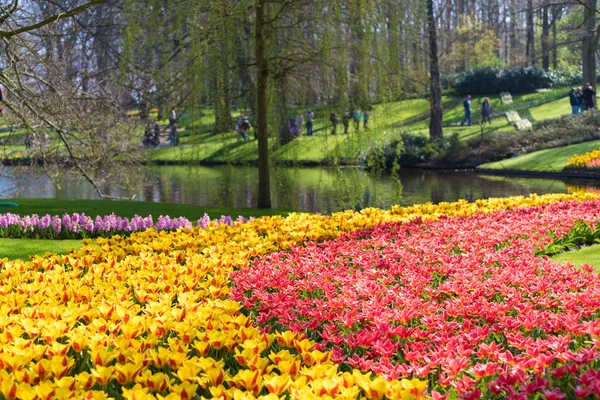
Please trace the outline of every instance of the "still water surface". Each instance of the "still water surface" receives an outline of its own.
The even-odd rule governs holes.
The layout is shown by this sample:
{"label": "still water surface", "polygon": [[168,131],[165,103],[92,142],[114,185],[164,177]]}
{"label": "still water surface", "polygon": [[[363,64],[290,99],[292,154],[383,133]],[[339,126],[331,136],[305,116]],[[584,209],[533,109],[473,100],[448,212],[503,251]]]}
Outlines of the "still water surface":
{"label": "still water surface", "polygon": [[[586,181],[560,180],[482,175],[471,172],[453,172],[410,170],[401,170],[398,177],[378,176],[356,168],[295,168],[274,168],[271,174],[272,196],[272,207],[290,210],[328,213],[346,209],[359,209],[367,207],[386,208],[396,204],[404,206],[427,202],[455,201],[459,199],[473,200],[492,197],[552,193],[565,193],[580,187],[600,190],[600,181]],[[171,166],[151,167],[122,174],[109,178],[103,187],[107,194],[114,196],[131,197],[141,201],[170,202],[206,206],[241,207],[255,207],[257,199],[258,176],[256,167],[228,166],[213,167],[191,166]],[[57,187],[40,169],[33,172],[20,167],[5,167],[0,178],[0,194],[4,197],[98,199],[97,195],[90,184],[81,181],[67,172],[56,178]],[[129,188],[125,189],[122,184],[129,184]]]}

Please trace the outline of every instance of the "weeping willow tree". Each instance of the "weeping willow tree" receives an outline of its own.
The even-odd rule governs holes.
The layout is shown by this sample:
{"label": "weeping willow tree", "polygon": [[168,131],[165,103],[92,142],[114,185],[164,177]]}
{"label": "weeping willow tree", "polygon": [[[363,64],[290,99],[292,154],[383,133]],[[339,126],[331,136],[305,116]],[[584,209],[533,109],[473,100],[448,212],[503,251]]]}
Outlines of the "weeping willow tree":
{"label": "weeping willow tree", "polygon": [[124,31],[124,40],[120,63],[120,83],[131,95],[138,106],[142,119],[147,119],[151,108],[157,108],[158,118],[162,119],[167,109],[181,104],[188,95],[185,83],[188,77],[185,67],[189,61],[188,55],[190,32],[187,16],[178,4],[161,0],[145,0],[129,3],[123,12],[127,26]]}
{"label": "weeping willow tree", "polygon": [[[406,82],[418,81],[415,76],[426,77],[426,72],[409,76],[408,70],[427,69],[426,56],[427,48],[423,46],[424,21],[419,19],[423,6],[408,1],[346,0],[287,1],[261,0],[217,0],[210,2],[142,0],[131,7],[129,13],[129,46],[136,51],[125,52],[138,73],[129,75],[129,86],[138,97],[142,107],[157,106],[165,87],[165,82],[169,82],[168,100],[178,98],[183,104],[197,108],[212,106],[215,110],[215,133],[231,131],[232,109],[236,107],[251,114],[258,137],[259,207],[270,207],[269,151],[291,140],[288,124],[290,118],[315,106],[331,111],[346,112],[356,108],[366,110],[374,103],[401,99],[405,95],[414,95],[416,85],[407,89]],[[176,18],[175,28],[167,27],[153,30],[146,21],[169,24],[164,18]],[[178,40],[177,49],[171,44],[156,44],[167,37]]]}

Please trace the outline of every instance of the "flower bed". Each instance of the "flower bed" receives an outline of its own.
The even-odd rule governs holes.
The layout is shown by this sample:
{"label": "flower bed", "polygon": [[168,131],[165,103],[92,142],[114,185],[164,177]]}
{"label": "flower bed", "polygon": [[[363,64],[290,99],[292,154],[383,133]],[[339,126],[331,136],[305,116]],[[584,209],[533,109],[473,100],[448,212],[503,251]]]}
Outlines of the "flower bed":
{"label": "flower bed", "polygon": [[564,169],[586,169],[593,170],[600,169],[600,150],[594,150],[583,155],[575,155],[567,160],[565,164]]}
{"label": "flower bed", "polygon": [[494,199],[487,201],[428,204],[407,208],[395,207],[390,210],[365,209],[360,213],[349,211],[329,216],[295,214],[288,217],[267,217],[230,225],[211,223],[204,230],[199,227],[170,232],[151,229],[126,236],[87,240],[83,248],[66,256],[34,257],[31,261],[2,262],[0,269],[0,393],[5,399],[93,398],[158,399],[224,398],[249,399],[256,398],[275,399],[287,395],[293,398],[306,399],[328,396],[332,398],[413,399],[422,397],[427,384],[424,380],[415,378],[397,380],[335,363],[340,354],[324,350],[309,334],[286,331],[264,333],[256,329],[253,315],[246,315],[240,303],[231,299],[230,276],[234,271],[248,267],[254,258],[311,241],[322,242],[356,230],[401,221],[434,220],[444,216],[462,216],[491,213],[498,209],[513,209],[571,199],[586,200],[596,196],[578,193],[573,195],[534,196],[529,198]]}
{"label": "flower bed", "polygon": [[234,273],[233,298],[241,302],[265,332],[288,329],[309,334],[318,344],[316,349],[333,352],[331,360],[393,379],[419,377],[434,383],[439,392],[475,398],[545,395],[549,399],[600,396],[600,371],[598,363],[600,342],[600,277],[590,268],[577,270],[534,255],[535,250],[553,240],[546,233],[552,231],[562,236],[579,220],[595,224],[600,218],[600,200],[562,203],[542,207],[498,212],[490,215],[386,225],[343,235],[332,241],[295,246],[291,251],[274,253],[253,262],[251,267]]}
{"label": "flower bed", "polygon": [[[0,237],[47,239],[80,239],[102,237],[110,237],[116,235],[126,235],[151,228],[161,231],[172,231],[181,228],[191,228],[195,225],[185,217],[171,218],[167,216],[162,216],[154,223],[152,216],[142,217],[136,215],[131,219],[119,217],[114,214],[102,217],[98,216],[94,219],[84,214],[75,213],[71,215],[65,214],[61,217],[47,214],[41,217],[36,215],[22,217],[18,215],[9,213],[0,215]],[[233,224],[232,218],[228,216],[223,216],[219,219],[213,220],[206,214],[196,222],[196,226],[205,228],[211,224]],[[235,221],[246,222],[247,220],[241,216]]]}

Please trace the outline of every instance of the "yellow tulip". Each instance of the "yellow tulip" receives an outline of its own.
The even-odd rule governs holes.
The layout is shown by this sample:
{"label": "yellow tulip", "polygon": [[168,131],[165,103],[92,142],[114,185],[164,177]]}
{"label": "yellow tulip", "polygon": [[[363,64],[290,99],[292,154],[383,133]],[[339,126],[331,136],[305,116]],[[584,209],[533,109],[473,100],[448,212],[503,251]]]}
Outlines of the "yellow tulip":
{"label": "yellow tulip", "polygon": [[100,366],[105,367],[111,364],[116,357],[118,355],[114,352],[110,352],[104,348],[100,347],[94,347],[90,352],[91,360],[96,366]]}
{"label": "yellow tulip", "polygon": [[199,356],[203,357],[207,355],[210,349],[210,343],[197,340],[193,342],[192,346],[197,352]]}
{"label": "yellow tulip", "polygon": [[12,372],[21,370],[24,366],[28,364],[30,360],[29,358],[19,354],[14,355],[7,353],[0,353],[0,364],[1,368],[4,368]]}
{"label": "yellow tulip", "polygon": [[294,346],[300,354],[303,354],[308,352],[313,348],[314,344],[315,343],[307,339],[302,339],[304,340],[295,340],[293,344]]}
{"label": "yellow tulip", "polygon": [[170,388],[173,392],[179,395],[182,400],[189,400],[193,398],[199,385],[186,382],[178,385],[171,385]]}
{"label": "yellow tulip", "polygon": [[382,400],[385,397],[391,387],[388,381],[381,377],[378,377],[373,380],[366,379],[358,380],[358,385],[362,388],[365,395],[368,399]]}
{"label": "yellow tulip", "polygon": [[53,340],[47,348],[47,354],[52,357],[57,356],[65,356],[69,350],[70,346],[69,344],[63,344],[59,342]]}
{"label": "yellow tulip", "polygon": [[5,398],[6,399],[12,399],[16,397],[17,391],[17,385],[9,374],[5,370],[0,370],[0,391]]}
{"label": "yellow tulip", "polygon": [[78,386],[82,388],[83,389],[88,390],[92,388],[95,383],[95,381],[93,375],[89,374],[90,373],[84,371],[84,372],[79,373],[76,378]]}
{"label": "yellow tulip", "polygon": [[211,384],[214,386],[218,386],[222,384],[226,378],[225,374],[222,368],[211,368],[207,370],[205,370],[205,372],[206,376]]}
{"label": "yellow tulip", "polygon": [[89,392],[84,392],[80,394],[79,398],[85,399],[88,400],[112,400],[112,398],[109,398],[107,393],[106,393],[102,391],[87,391]]}
{"label": "yellow tulip", "polygon": [[243,388],[254,393],[254,394],[258,394],[262,386],[262,377],[259,371],[245,370],[241,370],[231,379],[227,381],[234,386],[239,388]]}
{"label": "yellow tulip", "polygon": [[51,397],[48,397],[54,400],[71,399],[74,397],[75,391],[71,389],[62,387],[57,387],[54,391]]}
{"label": "yellow tulip", "polygon": [[310,366],[313,365],[317,364],[321,364],[329,361],[331,357],[331,352],[322,352],[318,350],[314,350],[312,351],[306,355],[308,360],[306,364]]}
{"label": "yellow tulip", "polygon": [[70,338],[69,342],[72,349],[76,352],[81,352],[87,345],[88,341],[87,337],[82,334],[75,334],[70,337]]}
{"label": "yellow tulip", "polygon": [[153,374],[150,370],[146,370],[136,378],[136,382],[140,383],[144,386],[150,389],[155,392],[164,392],[172,383],[174,379],[169,379],[169,376],[161,372]]}
{"label": "yellow tulip", "polygon": [[107,367],[97,365],[96,367],[91,369],[91,373],[97,383],[101,386],[107,386],[109,382],[113,379],[114,371],[115,373],[115,368],[111,366]]}
{"label": "yellow tulip", "polygon": [[340,386],[338,379],[317,379],[311,382],[311,385],[315,393],[320,396],[327,395],[332,396],[338,393]]}
{"label": "yellow tulip", "polygon": [[287,390],[291,383],[290,375],[275,375],[269,378],[265,378],[264,382],[264,386],[272,393],[277,394],[275,395],[280,395]]}
{"label": "yellow tulip", "polygon": [[33,387],[33,389],[37,395],[40,400],[48,400],[54,398],[55,394],[55,389],[56,389],[53,383],[49,381],[45,381],[41,382],[37,385]]}
{"label": "yellow tulip", "polygon": [[143,366],[139,364],[127,363],[125,364],[115,364],[114,368],[117,374],[116,377],[117,381],[122,385],[126,385],[129,383],[134,381],[136,377],[140,372],[142,370]]}
{"label": "yellow tulip", "polygon": [[275,337],[278,342],[281,346],[288,347],[294,347],[294,345],[295,341],[299,338],[298,334],[290,331],[287,331],[283,332],[276,332]]}
{"label": "yellow tulip", "polygon": [[298,374],[300,370],[300,361],[295,359],[291,359],[289,360],[281,360],[277,363],[277,367],[282,374],[288,374],[295,378]]}
{"label": "yellow tulip", "polygon": [[125,400],[146,400],[156,399],[156,397],[148,393],[148,389],[141,386],[142,385],[136,384],[132,389],[123,388],[122,395]]}

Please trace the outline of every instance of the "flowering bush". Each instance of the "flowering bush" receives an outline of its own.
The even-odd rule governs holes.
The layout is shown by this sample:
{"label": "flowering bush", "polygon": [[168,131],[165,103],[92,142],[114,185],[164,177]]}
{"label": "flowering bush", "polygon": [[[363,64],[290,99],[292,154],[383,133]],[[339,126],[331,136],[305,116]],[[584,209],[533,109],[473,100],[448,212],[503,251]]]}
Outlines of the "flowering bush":
{"label": "flowering bush", "polygon": [[[65,214],[61,217],[47,214],[41,217],[37,215],[22,217],[18,215],[8,213],[0,215],[0,237],[50,239],[77,239],[101,237],[108,237],[116,235],[125,235],[135,232],[153,228],[160,231],[172,231],[181,228],[193,228],[193,223],[184,217],[172,218],[165,216],[160,216],[155,224],[151,215],[146,217],[135,216],[131,219],[119,217],[114,214],[102,217],[98,216],[94,219],[84,214],[75,213],[71,215]],[[203,229],[212,224],[233,224],[232,218],[224,215],[220,219],[212,221],[206,213],[203,218],[199,219],[195,224]],[[240,216],[236,221],[245,222],[248,220]]]}
{"label": "flowering bush", "polygon": [[579,270],[533,255],[537,248],[551,242],[548,231],[564,234],[579,220],[592,224],[600,220],[600,200],[581,203],[570,202],[469,217],[384,225],[343,235],[332,241],[295,246],[288,252],[276,252],[253,262],[251,267],[233,273],[233,298],[242,304],[266,333],[276,329],[307,333],[318,342],[317,349],[332,352],[332,360],[394,379],[409,377],[427,378],[438,391],[471,398],[488,397],[504,398],[543,394],[548,398],[600,396],[599,341],[600,278],[590,266]]}
{"label": "flowering bush", "polygon": [[[85,240],[83,248],[64,256],[35,257],[30,261],[0,261],[0,396],[9,399],[89,398],[158,399],[201,399],[210,398],[241,399],[318,398],[417,399],[425,396],[427,383],[419,377],[399,379],[351,368],[348,364],[337,364],[342,354],[326,350],[325,345],[314,341],[312,331],[295,333],[287,330],[262,332],[255,327],[254,317],[233,300],[230,277],[237,270],[248,268],[252,259],[284,249],[297,250],[297,246],[311,241],[322,242],[356,230],[400,222],[434,220],[451,216],[487,215],[499,209],[517,209],[569,199],[587,200],[596,196],[578,193],[573,195],[534,196],[482,201],[418,205],[410,208],[395,207],[390,210],[367,209],[360,212],[347,211],[329,216],[298,214],[219,224],[212,220],[205,228],[183,229],[173,232],[150,229],[129,235]],[[572,286],[569,307],[579,308],[578,301],[586,302]],[[586,391],[593,376],[587,375],[581,386]],[[570,271],[576,285],[578,276]],[[270,277],[269,272],[255,284]],[[427,238],[433,246],[435,237]],[[539,291],[544,289],[541,277]],[[506,294],[514,296],[516,289]],[[467,340],[463,335],[456,340]]]}
{"label": "flowering bush", "polygon": [[567,160],[564,169],[600,169],[600,150],[594,150],[583,155],[575,155]]}

